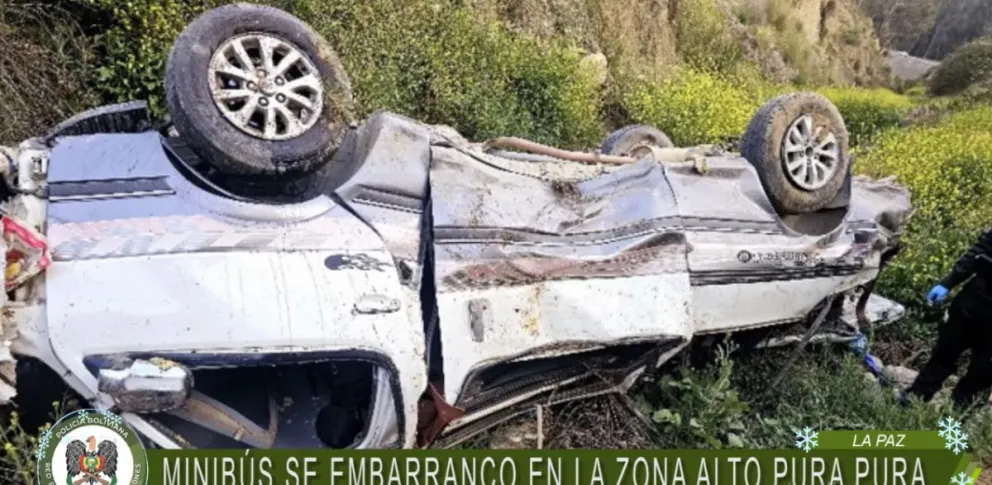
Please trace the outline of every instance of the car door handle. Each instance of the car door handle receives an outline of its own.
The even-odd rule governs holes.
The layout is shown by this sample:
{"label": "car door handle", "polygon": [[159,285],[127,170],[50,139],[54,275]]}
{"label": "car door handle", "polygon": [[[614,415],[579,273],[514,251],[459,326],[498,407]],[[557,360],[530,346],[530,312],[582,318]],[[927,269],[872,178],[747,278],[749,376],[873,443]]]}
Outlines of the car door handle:
{"label": "car door handle", "polygon": [[398,299],[378,294],[369,293],[361,295],[354,305],[354,312],[358,314],[376,314],[393,313],[399,310],[401,305]]}

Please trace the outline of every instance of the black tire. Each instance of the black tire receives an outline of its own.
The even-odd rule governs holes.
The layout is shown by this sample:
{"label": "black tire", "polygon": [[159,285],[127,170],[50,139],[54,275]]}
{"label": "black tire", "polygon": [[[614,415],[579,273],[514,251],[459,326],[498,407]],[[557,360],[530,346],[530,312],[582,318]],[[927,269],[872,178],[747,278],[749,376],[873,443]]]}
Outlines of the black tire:
{"label": "black tire", "polygon": [[[829,100],[815,93],[801,92],[784,95],[771,100],[761,107],[750,121],[741,142],[741,154],[755,167],[764,188],[776,210],[783,214],[800,214],[814,212],[823,208],[833,200],[849,175],[848,134],[840,112]],[[817,146],[827,139],[828,134],[834,135],[837,158],[831,165],[833,169],[829,176],[824,175],[822,185],[816,188],[802,187],[787,174],[786,163],[783,159],[785,137],[790,128],[804,116],[808,116],[815,133],[820,129],[818,136],[810,137],[809,143]]]}
{"label": "black tire", "polygon": [[[250,4],[232,4],[207,11],[192,21],[176,40],[167,62],[165,86],[169,111],[177,131],[206,163],[227,177],[252,183],[290,180],[316,171],[332,157],[353,121],[354,102],[349,79],[336,53],[314,30],[297,18],[276,8]],[[324,87],[323,105],[315,124],[295,137],[281,140],[268,140],[247,133],[225,118],[214,101],[209,83],[209,65],[216,50],[226,41],[237,35],[258,33],[274,36],[290,44],[309,59],[318,72]]]}
{"label": "black tire", "polygon": [[636,151],[638,147],[649,146],[654,146],[660,148],[674,147],[674,144],[666,134],[656,128],[646,125],[631,125],[619,129],[610,134],[604,141],[599,149],[601,153],[608,155],[626,156]]}

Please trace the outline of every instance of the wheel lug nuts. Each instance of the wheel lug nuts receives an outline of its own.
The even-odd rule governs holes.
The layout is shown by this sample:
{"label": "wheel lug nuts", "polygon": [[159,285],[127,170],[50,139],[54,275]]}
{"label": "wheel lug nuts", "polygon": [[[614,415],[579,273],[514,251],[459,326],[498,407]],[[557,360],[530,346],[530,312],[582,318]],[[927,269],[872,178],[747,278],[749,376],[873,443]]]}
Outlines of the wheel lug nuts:
{"label": "wheel lug nuts", "polygon": [[264,97],[259,100],[259,104],[262,106],[267,106],[269,102],[267,97]]}
{"label": "wheel lug nuts", "polygon": [[283,103],[286,101],[286,97],[282,94],[278,94],[276,97],[276,100],[281,103]]}
{"label": "wheel lug nuts", "polygon": [[264,69],[260,69],[257,71],[257,75],[260,77],[265,77],[267,74],[265,70]]}
{"label": "wheel lug nuts", "polygon": [[254,91],[257,87],[255,83],[253,82],[248,82],[246,85],[247,89]]}
{"label": "wheel lug nuts", "polygon": [[282,85],[286,82],[285,81],[281,76],[275,78],[275,82],[276,84],[281,86]]}

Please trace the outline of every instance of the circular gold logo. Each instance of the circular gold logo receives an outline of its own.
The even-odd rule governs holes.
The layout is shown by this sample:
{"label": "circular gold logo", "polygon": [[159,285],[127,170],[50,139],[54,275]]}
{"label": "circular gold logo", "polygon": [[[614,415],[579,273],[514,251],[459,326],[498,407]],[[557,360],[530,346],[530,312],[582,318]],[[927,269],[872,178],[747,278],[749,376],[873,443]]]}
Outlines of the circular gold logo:
{"label": "circular gold logo", "polygon": [[41,485],[145,485],[147,481],[147,457],[143,446],[135,431],[126,424],[120,416],[107,412],[92,410],[79,410],[65,416],[41,437],[39,443],[38,480]]}

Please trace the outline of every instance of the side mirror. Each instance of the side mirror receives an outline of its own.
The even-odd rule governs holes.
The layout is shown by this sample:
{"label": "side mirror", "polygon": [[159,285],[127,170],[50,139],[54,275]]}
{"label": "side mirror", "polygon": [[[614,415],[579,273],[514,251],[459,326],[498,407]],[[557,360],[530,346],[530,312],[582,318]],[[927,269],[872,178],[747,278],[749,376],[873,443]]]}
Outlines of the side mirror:
{"label": "side mirror", "polygon": [[112,367],[100,369],[98,375],[98,390],[112,397],[120,412],[151,413],[167,411],[181,407],[189,397],[193,386],[193,376],[189,369],[177,363],[161,358],[127,360],[116,362]]}

